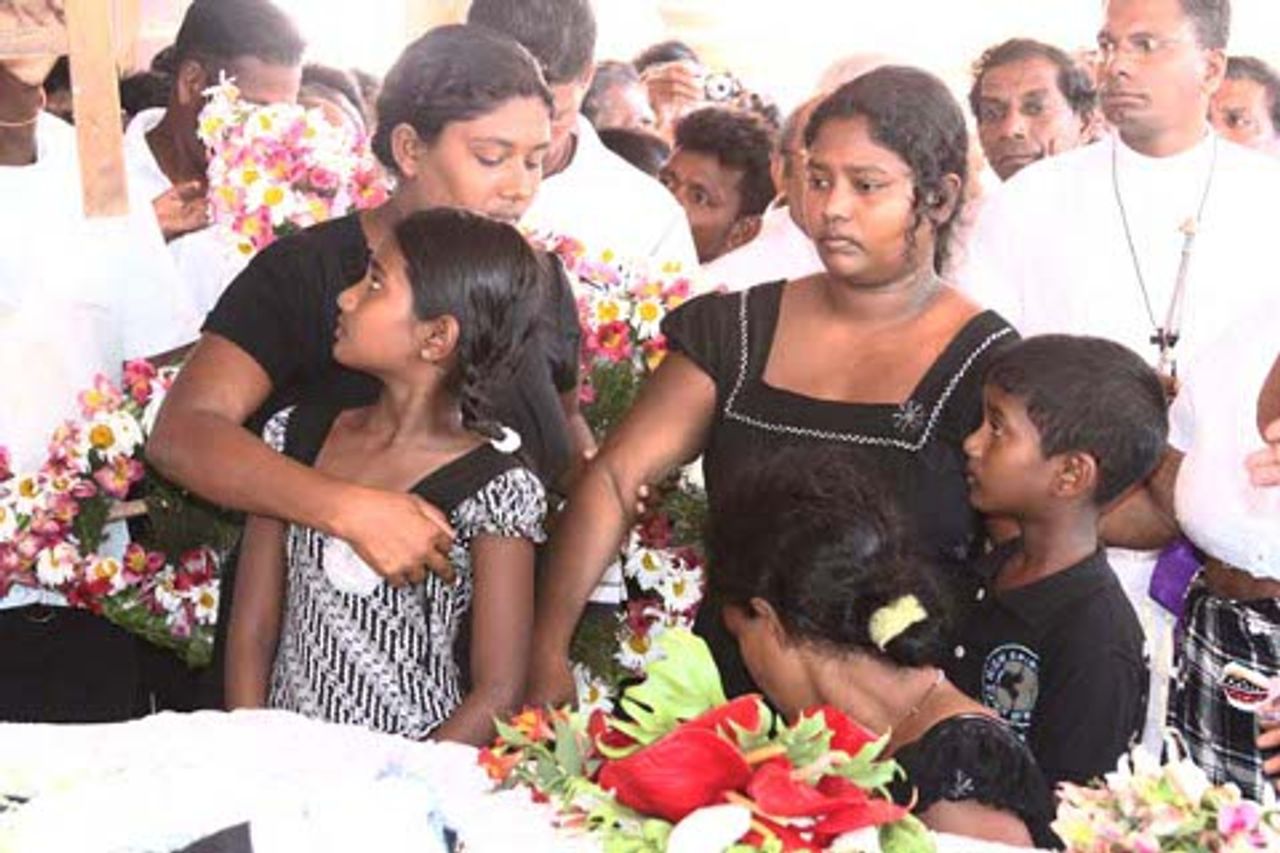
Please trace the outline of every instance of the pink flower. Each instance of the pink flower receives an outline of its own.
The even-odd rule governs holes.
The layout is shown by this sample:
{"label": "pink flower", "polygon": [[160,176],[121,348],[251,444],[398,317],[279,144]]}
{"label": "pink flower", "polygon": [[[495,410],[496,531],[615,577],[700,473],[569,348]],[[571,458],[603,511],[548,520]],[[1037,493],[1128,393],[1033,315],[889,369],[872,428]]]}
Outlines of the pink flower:
{"label": "pink flower", "polygon": [[620,362],[630,358],[632,344],[629,324],[624,321],[614,321],[602,325],[587,336],[590,349],[605,359],[612,362]]}
{"label": "pink flower", "polygon": [[118,409],[124,400],[118,388],[104,375],[98,374],[95,378],[93,387],[81,393],[78,397],[82,415],[89,419],[100,412],[109,412]]}
{"label": "pink flower", "polygon": [[11,467],[11,456],[9,451],[5,446],[0,446],[0,482],[6,481],[12,478],[13,474]]}
{"label": "pink flower", "polygon": [[145,359],[137,359],[125,363],[123,371],[123,382],[130,396],[137,405],[144,406],[148,403],[152,395],[152,384],[158,374],[157,368]]}
{"label": "pink flower", "polygon": [[109,464],[94,472],[93,478],[107,495],[123,500],[127,495],[131,486],[142,479],[144,472],[143,466],[134,459],[123,456],[118,456]]}
{"label": "pink flower", "polygon": [[1222,806],[1219,812],[1217,820],[1218,831],[1222,834],[1229,837],[1234,835],[1251,833],[1256,829],[1261,818],[1261,811],[1257,803],[1247,800],[1234,803],[1228,803]]}
{"label": "pink flower", "polygon": [[123,565],[126,573],[138,577],[151,575],[163,568],[165,561],[164,555],[157,552],[149,552],[137,543],[131,543],[126,549],[123,560]]}

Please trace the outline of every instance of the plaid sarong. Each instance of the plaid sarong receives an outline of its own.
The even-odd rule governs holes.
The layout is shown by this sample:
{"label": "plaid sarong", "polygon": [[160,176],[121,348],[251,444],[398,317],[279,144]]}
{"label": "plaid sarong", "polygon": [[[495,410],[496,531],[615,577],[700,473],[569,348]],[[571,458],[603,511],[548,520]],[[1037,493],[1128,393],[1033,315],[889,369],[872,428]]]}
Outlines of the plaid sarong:
{"label": "plaid sarong", "polygon": [[1181,647],[1171,688],[1168,723],[1184,735],[1191,757],[1216,785],[1234,781],[1245,796],[1261,802],[1269,785],[1261,769],[1262,758],[1255,745],[1256,731],[1254,716],[1228,705],[1219,682],[1223,667],[1232,660],[1271,677],[1280,674],[1280,598],[1243,602],[1216,597],[1198,579],[1188,592]]}

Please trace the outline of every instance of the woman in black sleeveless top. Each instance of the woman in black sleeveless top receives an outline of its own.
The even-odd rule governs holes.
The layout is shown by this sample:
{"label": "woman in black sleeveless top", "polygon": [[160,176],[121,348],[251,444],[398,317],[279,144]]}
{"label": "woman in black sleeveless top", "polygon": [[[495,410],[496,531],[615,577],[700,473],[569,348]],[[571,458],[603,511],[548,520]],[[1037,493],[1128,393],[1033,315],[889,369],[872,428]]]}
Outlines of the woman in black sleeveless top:
{"label": "woman in black sleeveless top", "polygon": [[[962,112],[941,81],[915,69],[888,66],[866,74],[836,91],[816,108],[806,129],[809,185],[802,204],[826,272],[809,278],[762,285],[740,294],[703,296],[674,313],[663,325],[673,350],[574,493],[552,541],[550,569],[541,581],[531,700],[562,698],[570,692],[567,646],[584,602],[630,524],[631,498],[641,486],[702,454],[713,519],[720,510],[726,476],[796,444],[834,444],[862,449],[863,465],[888,477],[901,497],[911,534],[938,563],[943,580],[960,586],[960,565],[983,546],[984,523],[968,506],[962,440],[981,422],[980,383],[985,361],[1016,334],[1003,319],[976,306],[938,279],[967,174],[967,139]],[[709,638],[731,694],[750,686],[712,603],[704,607],[697,628]]]}

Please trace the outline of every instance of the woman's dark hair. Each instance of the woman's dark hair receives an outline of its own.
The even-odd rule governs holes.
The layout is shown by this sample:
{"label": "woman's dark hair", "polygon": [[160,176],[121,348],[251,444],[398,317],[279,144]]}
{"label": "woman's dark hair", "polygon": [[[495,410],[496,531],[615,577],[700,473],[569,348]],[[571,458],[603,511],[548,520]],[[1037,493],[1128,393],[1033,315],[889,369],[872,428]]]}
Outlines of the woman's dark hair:
{"label": "woman's dark hair", "polygon": [[[794,446],[744,468],[722,496],[708,528],[708,583],[711,600],[722,605],[736,605],[749,612],[751,598],[762,598],[772,606],[790,636],[841,651],[857,651],[910,667],[941,663],[947,619],[942,597],[923,560],[912,551],[889,490],[868,477],[856,451],[820,444]],[[872,614],[906,596],[915,596],[928,615],[879,648],[870,635]]]}
{"label": "woman's dark hair", "polygon": [[119,84],[119,95],[122,111],[130,118],[147,109],[163,107],[169,103],[173,82],[172,76],[152,71],[137,72],[122,79]]}
{"label": "woman's dark hair", "polygon": [[951,234],[963,203],[963,189],[968,179],[968,138],[963,111],[942,81],[923,70],[902,66],[883,66],[864,74],[838,88],[816,107],[806,126],[804,137],[806,146],[811,148],[824,124],[830,121],[861,117],[867,120],[872,140],[898,155],[911,168],[914,188],[914,220],[908,234],[908,247],[914,251],[913,234],[929,209],[943,199],[943,179],[951,173],[960,179],[961,193],[949,218],[935,227],[934,267],[941,271],[948,256]]}
{"label": "woman's dark hair", "polygon": [[406,263],[407,276],[413,292],[413,312],[420,321],[451,314],[460,325],[455,369],[449,378],[449,388],[459,399],[464,424],[469,429],[496,439],[501,432],[494,418],[493,389],[509,381],[524,350],[535,333],[548,272],[546,263],[514,227],[476,214],[449,208],[437,208],[412,214],[397,224],[394,234]]}
{"label": "woman's dark hair", "polygon": [[348,71],[336,67],[315,63],[307,63],[302,69],[300,94],[306,92],[320,98],[334,102],[341,108],[345,109],[339,99],[343,99],[352,112],[363,122],[366,107],[360,87],[354,76]]}
{"label": "woman's dark hair", "polygon": [[598,135],[602,144],[611,151],[642,171],[656,178],[670,155],[671,149],[665,140],[649,132],[627,128],[606,128],[598,131]]}
{"label": "woman's dark hair", "polygon": [[386,76],[377,103],[377,128],[372,140],[373,152],[390,171],[397,169],[389,141],[393,130],[402,123],[411,126],[426,143],[433,143],[448,124],[483,116],[515,98],[537,98],[544,102],[550,116],[553,99],[536,61],[525,49],[509,38],[479,26],[453,25],[433,29],[409,45]]}

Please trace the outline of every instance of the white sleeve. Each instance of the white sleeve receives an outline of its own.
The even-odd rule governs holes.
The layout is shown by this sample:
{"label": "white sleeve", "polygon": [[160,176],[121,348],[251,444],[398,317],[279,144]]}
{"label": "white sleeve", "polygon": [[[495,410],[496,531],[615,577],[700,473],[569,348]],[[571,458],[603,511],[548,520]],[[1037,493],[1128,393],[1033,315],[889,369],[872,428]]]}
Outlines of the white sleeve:
{"label": "white sleeve", "polygon": [[688,221],[683,209],[673,201],[668,219],[651,254],[652,260],[659,266],[672,262],[679,263],[682,272],[690,273],[699,270],[698,256]]}
{"label": "white sleeve", "polygon": [[1195,397],[1198,392],[1199,383],[1196,371],[1190,371],[1184,376],[1184,380],[1169,411],[1169,425],[1168,444],[1176,450],[1185,454],[1191,447],[1195,434]]}
{"label": "white sleeve", "polygon": [[983,204],[965,249],[964,260],[955,274],[959,288],[981,306],[997,311],[1015,328],[1021,329],[1025,319],[1018,252],[1014,248],[1027,232],[1017,227],[1018,219],[1014,212],[1007,192],[998,189]]}
{"label": "white sleeve", "polygon": [[133,206],[128,216],[85,220],[85,231],[92,265],[106,276],[121,334],[123,356],[126,360],[157,355],[191,343],[198,336],[201,320],[179,278],[177,267],[164,242],[151,207]]}

